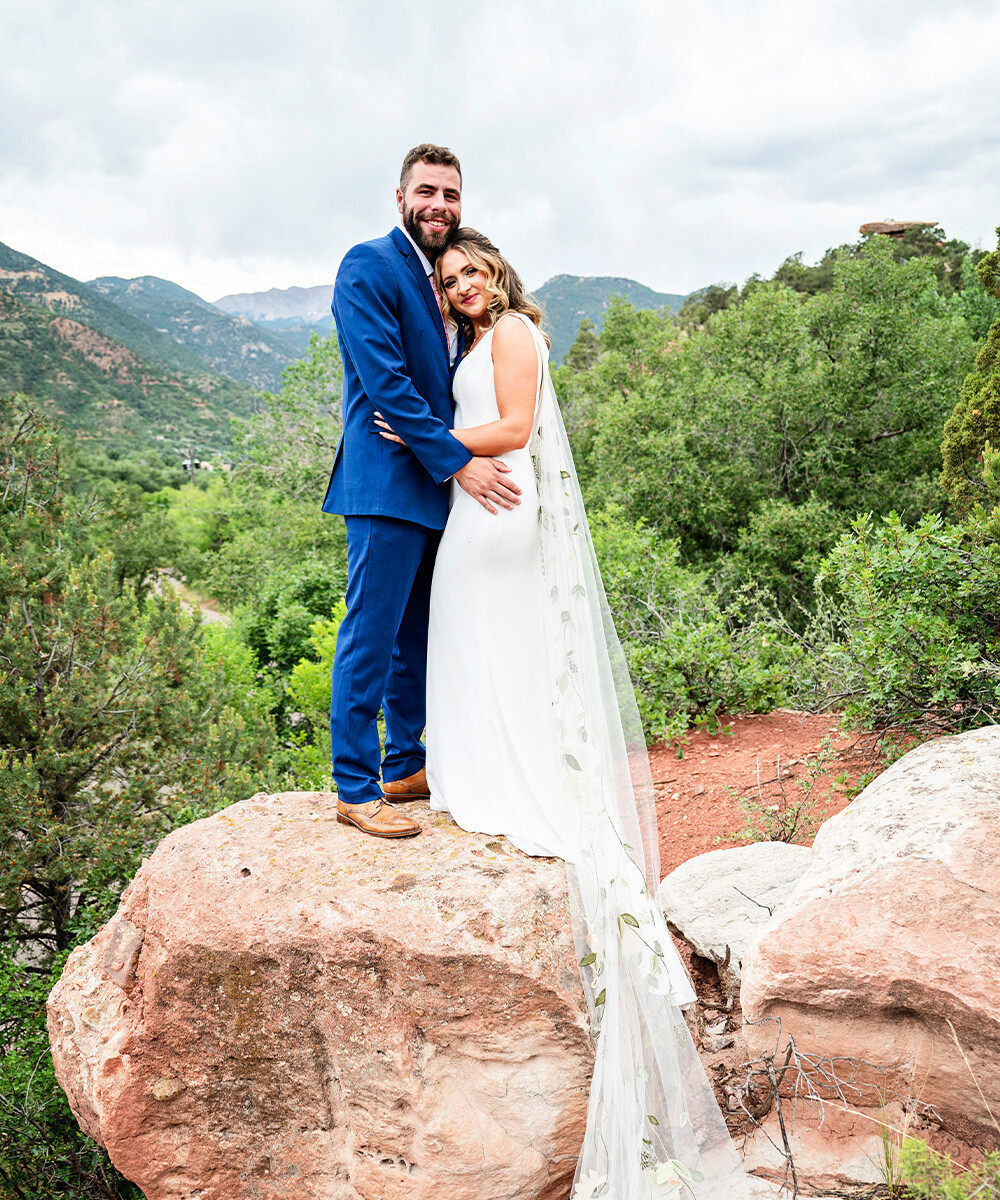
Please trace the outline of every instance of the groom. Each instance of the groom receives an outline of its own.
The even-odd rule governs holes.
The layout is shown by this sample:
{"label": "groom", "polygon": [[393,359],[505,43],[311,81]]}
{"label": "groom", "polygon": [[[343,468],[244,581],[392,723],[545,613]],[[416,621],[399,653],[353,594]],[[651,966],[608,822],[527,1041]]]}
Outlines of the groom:
{"label": "groom", "polygon": [[[331,700],[331,737],[338,820],[380,838],[417,835],[420,825],[385,801],[427,798],[424,745],[426,660],[431,575],[438,542],[448,514],[451,477],[491,512],[518,504],[519,487],[504,478],[507,466],[490,458],[473,457],[452,434],[451,375],[460,350],[458,336],[445,325],[433,277],[433,263],[452,238],[461,218],[461,169],[457,157],[445,147],[421,143],[404,157],[396,199],[402,222],[386,236],[353,247],[344,258],[337,274],[332,305],[344,367],[343,431],[322,510],[346,517],[348,564],[347,613],[338,630]],[[380,438],[374,413],[379,412],[407,446]],[[380,786],[377,716],[381,707],[387,728]]]}

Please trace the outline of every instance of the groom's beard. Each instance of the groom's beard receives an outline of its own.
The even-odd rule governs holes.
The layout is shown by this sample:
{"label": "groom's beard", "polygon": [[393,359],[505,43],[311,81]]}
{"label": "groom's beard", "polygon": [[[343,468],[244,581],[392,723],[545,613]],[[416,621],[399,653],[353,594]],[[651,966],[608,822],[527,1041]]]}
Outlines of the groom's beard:
{"label": "groom's beard", "polygon": [[449,213],[441,214],[441,219],[449,222],[448,227],[436,233],[429,232],[419,223],[415,209],[404,205],[402,215],[402,223],[409,234],[431,262],[434,262],[453,239],[457,231],[457,222]]}

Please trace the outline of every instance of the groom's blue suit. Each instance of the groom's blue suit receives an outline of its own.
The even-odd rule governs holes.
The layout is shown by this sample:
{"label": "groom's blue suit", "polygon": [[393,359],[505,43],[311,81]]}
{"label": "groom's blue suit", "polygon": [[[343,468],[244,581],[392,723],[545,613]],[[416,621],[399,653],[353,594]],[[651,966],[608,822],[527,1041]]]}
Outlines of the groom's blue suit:
{"label": "groom's blue suit", "polygon": [[[346,517],[348,560],[347,614],[338,632],[331,704],[333,772],[342,801],[360,803],[380,798],[377,717],[381,707],[386,721],[386,745],[381,767],[385,780],[403,779],[423,766],[425,752],[420,740],[425,720],[426,651],[430,580],[438,541],[448,515],[448,481],[472,456],[449,430],[453,415],[447,335],[432,288],[415,249],[399,228],[387,236],[356,246],[344,257],[337,275],[332,306],[344,366],[343,429],[323,509]],[[407,445],[403,446],[380,437],[373,418],[377,410]]]}

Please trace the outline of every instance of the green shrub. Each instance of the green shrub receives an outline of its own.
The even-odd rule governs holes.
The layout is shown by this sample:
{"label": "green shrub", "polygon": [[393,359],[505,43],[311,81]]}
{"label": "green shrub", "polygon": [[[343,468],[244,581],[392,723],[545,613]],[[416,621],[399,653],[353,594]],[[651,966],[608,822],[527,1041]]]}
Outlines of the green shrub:
{"label": "green shrub", "polygon": [[308,643],[315,658],[302,659],[293,667],[288,680],[289,700],[302,722],[293,732],[294,750],[291,757],[290,768],[298,787],[326,791],[330,786],[331,762],[331,747],[329,723],[332,683],[332,672],[338,629],[346,613],[346,605],[341,601],[337,605],[331,618],[314,622]]}
{"label": "green shrub", "polygon": [[329,619],[344,596],[347,572],[319,558],[311,558],[283,574],[273,576],[263,588],[258,601],[240,612],[240,625],[261,666],[271,664],[284,675],[300,660],[311,656],[312,627],[319,620]]}
{"label": "green shrub", "polygon": [[917,1200],[969,1200],[973,1197],[991,1200],[1000,1194],[1000,1152],[986,1153],[982,1162],[968,1169],[957,1168],[948,1157],[935,1151],[922,1140],[907,1138],[902,1144],[899,1157],[900,1177],[907,1190],[907,1194]]}
{"label": "green shrub", "polygon": [[796,653],[753,629],[733,632],[714,595],[707,574],[680,566],[676,541],[663,539],[641,521],[634,524],[622,520],[618,510],[610,509],[592,515],[590,523],[607,595],[632,677],[643,726],[649,739],[680,734],[692,720],[706,719],[722,711],[766,711],[783,702],[787,657]]}
{"label": "green shrub", "polygon": [[[54,1073],[46,1026],[46,997],[58,978],[67,954],[59,955],[48,970],[29,968],[18,962],[12,941],[0,941],[0,1194],[7,1200],[142,1200],[141,1192],[116,1172],[103,1149],[82,1133]],[[79,936],[86,936],[91,930],[79,930]]]}
{"label": "green shrub", "polygon": [[846,630],[846,652],[857,670],[857,684],[844,709],[847,719],[869,728],[899,727],[930,732],[955,732],[1000,720],[1000,550],[1000,545],[979,527],[946,525],[938,515],[926,515],[914,528],[907,528],[896,513],[877,524],[869,514],[853,522],[853,534],[840,540],[823,567],[823,579],[832,581],[842,598],[838,609]]}
{"label": "green shrub", "polygon": [[816,604],[815,579],[823,560],[849,525],[849,517],[812,495],[800,505],[781,498],[764,501],[750,514],[747,525],[740,531],[737,549],[721,561],[719,572],[720,583],[728,589],[749,587],[769,597],[775,607],[796,629],[803,629]]}

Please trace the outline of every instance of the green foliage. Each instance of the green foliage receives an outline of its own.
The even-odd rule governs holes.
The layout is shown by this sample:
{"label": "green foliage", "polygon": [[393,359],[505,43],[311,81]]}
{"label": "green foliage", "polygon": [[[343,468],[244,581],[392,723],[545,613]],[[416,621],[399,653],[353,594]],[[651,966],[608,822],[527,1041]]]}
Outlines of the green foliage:
{"label": "green foliage", "polygon": [[[957,508],[962,512],[983,498],[985,487],[983,476],[983,457],[986,446],[1000,447],[1000,316],[992,324],[985,343],[977,357],[974,370],[966,377],[959,401],[944,427],[942,450],[944,466],[941,478],[942,485],[948,489]],[[998,227],[998,249],[980,260],[977,270],[984,292],[1000,300],[1000,227]]]}
{"label": "green foliage", "polygon": [[1000,617],[995,600],[1000,592],[1000,543],[984,528],[947,526],[937,514],[926,515],[911,529],[894,513],[879,523],[867,514],[853,522],[853,534],[840,540],[823,567],[822,581],[832,581],[841,597],[840,615],[846,629],[846,651],[858,672],[858,686],[845,702],[845,715],[851,720],[870,728],[896,727],[937,733],[958,731],[1000,720]]}
{"label": "green foliage", "polygon": [[302,659],[293,667],[288,680],[289,701],[296,711],[298,724],[293,733],[295,748],[290,762],[298,787],[326,790],[330,785],[331,745],[329,731],[332,673],[338,629],[347,611],[342,600],[336,607],[331,617],[313,623],[309,644],[312,657]]}
{"label": "green foliage", "polygon": [[[785,259],[772,277],[774,281],[802,294],[811,295],[832,290],[835,279],[835,272],[838,250],[828,249],[818,263],[814,265],[803,264],[801,251]],[[850,248],[840,247],[841,253]]]}
{"label": "green foliage", "polygon": [[908,1138],[903,1141],[899,1157],[900,1178],[907,1190],[907,1194],[917,1200],[970,1200],[974,1197],[995,1196],[1000,1192],[1000,1153],[995,1151],[986,1154],[981,1162],[970,1168],[959,1167],[946,1156],[934,1150],[921,1139]]}
{"label": "green foliage", "polygon": [[937,296],[932,268],[924,259],[895,264],[886,238],[875,239],[861,258],[838,257],[834,289],[809,298],[772,284],[756,287],[742,303],[717,313],[704,331],[679,341],[660,331],[649,337],[638,314],[620,313],[614,346],[574,385],[595,397],[572,435],[589,504],[618,503],[630,519],[645,518],[667,537],[678,539],[686,561],[710,562],[738,546],[749,516],[769,501],[782,500],[796,507],[811,500],[851,517],[863,506],[882,515],[895,508],[912,517],[940,505],[938,485],[940,429],[974,349],[969,329]]}
{"label": "green foliage", "polygon": [[72,486],[75,491],[96,491],[103,495],[119,484],[148,495],[169,488],[179,488],[185,485],[189,478],[177,455],[149,450],[127,452],[107,444],[97,449],[77,447],[72,449]]}
{"label": "green foliage", "polygon": [[[963,259],[961,264],[962,288],[948,298],[948,308],[966,322],[977,345],[985,341],[994,322],[1000,318],[1000,297],[995,286],[991,289],[986,286],[980,276],[975,257],[970,254]],[[988,262],[984,270],[986,282],[990,279]],[[985,256],[980,256],[977,262],[982,263]]]}
{"label": "green foliage", "polygon": [[[0,1194],[7,1200],[54,1200],[59,1197],[75,1200],[142,1200],[141,1192],[121,1177],[110,1164],[104,1151],[81,1133],[55,1076],[48,1044],[45,1008],[47,995],[58,979],[66,955],[59,955],[48,969],[30,968],[17,961],[11,941],[0,941]],[[78,930],[80,936],[89,936],[90,930]]]}
{"label": "green foliage", "polygon": [[330,619],[319,620],[312,625],[309,641],[309,647],[315,657],[301,660],[293,667],[289,679],[289,695],[297,710],[316,726],[320,726],[327,722],[329,716],[332,685],[332,671],[339,626],[346,614],[346,606],[341,600],[336,606]]}
{"label": "green foliage", "polygon": [[182,612],[173,594],[140,596],[107,549],[89,553],[85,531],[100,508],[93,500],[81,500],[64,490],[57,440],[46,422],[22,406],[2,425],[0,533],[0,865],[0,927],[6,935],[42,954],[66,949],[81,913],[108,917],[143,853],[179,819],[210,810],[255,790],[273,744],[273,729],[202,655],[196,625]]}
{"label": "green foliage", "polygon": [[597,332],[597,328],[591,320],[584,318],[581,322],[577,335],[565,358],[564,363],[570,370],[576,372],[588,369],[595,364],[601,353],[601,343]]}
{"label": "green foliage", "polygon": [[[926,224],[912,227],[904,231],[901,236],[883,239],[890,243],[894,259],[901,263],[917,258],[926,259],[932,266],[940,294],[947,296],[963,287],[962,263],[969,254],[969,244],[957,239],[948,239],[942,227]],[[860,244],[864,247],[871,238],[882,235],[868,235]]]}
{"label": "green foliage", "polygon": [[686,298],[679,294],[658,293],[636,281],[621,277],[584,277],[561,275],[549,280],[535,292],[533,297],[545,312],[545,328],[551,339],[550,361],[554,365],[561,363],[569,350],[583,317],[600,327],[607,311],[617,298],[623,298],[638,310],[676,311]]}
{"label": "green foliage", "polygon": [[865,256],[876,239],[888,248],[895,262],[902,263],[918,257],[928,260],[934,273],[939,293],[946,296],[960,293],[969,280],[963,266],[972,259],[968,244],[956,239],[948,239],[940,226],[922,225],[905,231],[899,238],[867,233],[857,241],[828,249],[816,265],[803,264],[801,252],[787,257],[771,279],[807,296],[833,290],[838,258]]}
{"label": "green foliage", "polygon": [[[323,513],[320,506],[340,435],[339,399],[342,371],[335,337],[323,339],[312,336],[309,357],[285,370],[285,385],[279,395],[264,395],[264,409],[243,425],[237,438],[244,458],[232,475],[214,478],[203,501],[187,493],[171,503],[181,527],[184,550],[176,565],[225,606],[256,605],[273,580],[309,560],[342,581],[346,567],[346,536],[343,521]],[[313,613],[312,619],[329,614],[329,608]]]}
{"label": "green foliage", "polygon": [[79,323],[80,315],[73,309],[71,318],[58,316],[44,308],[29,306],[0,290],[0,392],[21,392],[60,415],[62,424],[82,442],[113,443],[134,448],[151,446],[159,435],[171,447],[195,448],[201,457],[223,452],[230,444],[230,420],[251,412],[255,395],[247,385],[211,375],[199,364],[198,372],[179,375],[165,365],[152,365],[97,331]]}
{"label": "green foliage", "polygon": [[167,333],[179,346],[194,352],[206,367],[230,378],[262,388],[273,388],[279,384],[281,371],[300,356],[299,347],[280,333],[235,317],[172,282],[151,275],[132,279],[104,277],[91,281],[88,287],[127,311],[156,330]]}
{"label": "green foliage", "polygon": [[650,738],[678,735],[694,720],[708,720],[718,711],[766,711],[783,702],[786,655],[758,639],[755,631],[734,636],[703,573],[681,567],[676,543],[662,541],[649,526],[624,522],[615,509],[590,515],[591,528],[611,611],[614,615],[634,685],[641,718]]}
{"label": "green foliage", "polygon": [[689,332],[705,327],[714,314],[726,310],[740,298],[736,285],[723,283],[710,285],[688,296],[677,314],[677,323],[681,329]]}
{"label": "green foliage", "polygon": [[155,500],[163,512],[164,535],[167,540],[161,562],[177,566],[190,581],[198,581],[212,565],[218,552],[236,534],[233,511],[236,506],[232,481],[227,474],[217,473],[178,488],[166,489],[156,495]]}
{"label": "green foliage", "polygon": [[308,656],[312,646],[313,626],[320,620],[330,619],[341,601],[346,589],[346,574],[333,568],[323,560],[312,558],[280,575],[273,575],[261,590],[255,603],[240,610],[240,626],[260,665],[271,665],[284,675],[301,659]]}
{"label": "green foliage", "polygon": [[160,596],[143,589],[149,565],[135,540],[144,532],[141,492],[113,486],[109,502],[73,490],[57,434],[21,397],[5,404],[0,425],[0,1184],[7,1197],[140,1200],[139,1193],[113,1170],[104,1152],[81,1134],[54,1077],[46,1033],[44,1001],[72,946],[109,918],[142,857],[170,829],[280,780],[271,764],[276,740],[267,712],[271,699],[254,686],[250,657],[239,654],[219,632],[202,638],[197,622],[182,612],[172,591]]}
{"label": "green foliage", "polygon": [[764,500],[749,516],[748,523],[739,533],[736,551],[722,559],[719,570],[720,587],[729,595],[749,586],[764,594],[795,628],[802,629],[815,605],[814,581],[824,558],[848,526],[848,518],[811,494],[808,499],[797,505],[784,498]]}

